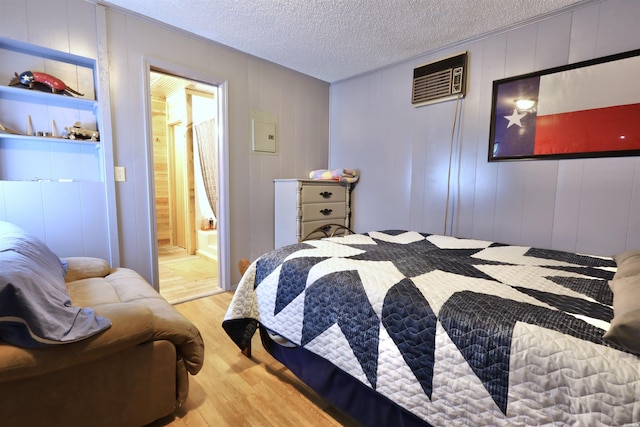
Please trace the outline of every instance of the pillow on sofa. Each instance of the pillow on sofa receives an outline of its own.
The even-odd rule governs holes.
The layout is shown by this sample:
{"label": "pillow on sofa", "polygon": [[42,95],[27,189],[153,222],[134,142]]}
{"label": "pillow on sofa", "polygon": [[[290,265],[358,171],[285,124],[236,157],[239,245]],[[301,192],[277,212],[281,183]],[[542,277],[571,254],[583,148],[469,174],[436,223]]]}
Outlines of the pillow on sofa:
{"label": "pillow on sofa", "polygon": [[109,262],[101,258],[87,257],[68,257],[61,260],[66,267],[65,282],[70,282],[87,278],[96,277],[104,277],[111,272],[111,268]]}
{"label": "pillow on sofa", "polygon": [[110,327],[111,323],[108,319],[96,315],[92,309],[72,306],[64,281],[64,269],[60,260],[44,243],[13,224],[0,221],[0,338],[12,344],[25,347],[40,347],[48,345],[68,343],[84,339]]}

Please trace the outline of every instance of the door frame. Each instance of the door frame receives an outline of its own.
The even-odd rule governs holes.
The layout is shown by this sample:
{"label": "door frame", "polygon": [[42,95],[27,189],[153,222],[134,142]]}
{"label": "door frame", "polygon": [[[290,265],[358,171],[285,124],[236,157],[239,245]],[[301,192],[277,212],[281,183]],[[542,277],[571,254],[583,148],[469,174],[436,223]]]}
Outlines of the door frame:
{"label": "door frame", "polygon": [[142,73],[144,97],[144,108],[146,157],[147,163],[147,216],[149,220],[149,231],[151,254],[150,264],[151,282],[155,289],[159,291],[158,246],[156,217],[152,122],[150,75],[152,70],[218,87],[218,111],[219,125],[218,148],[219,152],[218,163],[218,250],[219,286],[225,290],[232,290],[230,264],[230,244],[229,151],[229,137],[228,131],[229,125],[228,102],[228,80],[220,79],[211,74],[180,65],[149,57],[143,57]]}

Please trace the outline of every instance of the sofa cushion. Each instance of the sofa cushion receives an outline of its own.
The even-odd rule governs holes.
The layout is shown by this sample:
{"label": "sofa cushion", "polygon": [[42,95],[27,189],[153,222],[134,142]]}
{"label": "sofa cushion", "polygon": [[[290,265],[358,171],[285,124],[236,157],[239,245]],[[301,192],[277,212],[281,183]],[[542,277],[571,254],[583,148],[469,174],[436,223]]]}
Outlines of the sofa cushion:
{"label": "sofa cushion", "polygon": [[32,377],[94,361],[127,350],[140,344],[152,341],[153,335],[153,314],[147,307],[122,304],[106,304],[95,309],[96,313],[112,320],[112,326],[102,333],[91,336],[86,339],[63,345],[50,346],[45,348],[24,348],[0,341],[0,383],[28,377]]}
{"label": "sofa cushion", "polygon": [[204,343],[198,329],[173,306],[166,301],[140,274],[133,270],[125,268],[112,268],[109,274],[103,278],[87,278],[67,283],[67,288],[73,303],[80,306],[87,305],[94,307],[97,312],[101,313],[102,307],[111,305],[138,306],[148,309],[153,315],[153,339],[171,341],[175,346],[189,373],[195,374],[201,369],[204,359]]}
{"label": "sofa cushion", "polygon": [[64,281],[65,270],[60,260],[43,242],[11,223],[0,221],[0,338],[12,344],[25,347],[40,347],[56,344],[62,344],[81,340],[109,328],[112,323],[107,319],[98,315],[90,308],[83,308],[72,305]]}

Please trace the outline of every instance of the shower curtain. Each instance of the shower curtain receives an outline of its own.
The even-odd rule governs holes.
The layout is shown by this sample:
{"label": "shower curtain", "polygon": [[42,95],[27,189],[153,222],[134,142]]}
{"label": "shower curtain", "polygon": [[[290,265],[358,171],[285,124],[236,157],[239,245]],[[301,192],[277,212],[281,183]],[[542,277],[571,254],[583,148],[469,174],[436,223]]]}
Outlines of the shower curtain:
{"label": "shower curtain", "polygon": [[195,125],[195,130],[200,162],[206,195],[212,210],[217,219],[217,203],[218,199],[217,182],[218,157],[217,148],[216,128],[215,119],[210,119]]}

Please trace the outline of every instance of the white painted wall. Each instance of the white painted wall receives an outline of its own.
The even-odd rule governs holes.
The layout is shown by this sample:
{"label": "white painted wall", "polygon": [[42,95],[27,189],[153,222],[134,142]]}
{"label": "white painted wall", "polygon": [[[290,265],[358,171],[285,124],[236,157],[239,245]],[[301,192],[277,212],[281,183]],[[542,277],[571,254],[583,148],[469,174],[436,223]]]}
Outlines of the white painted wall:
{"label": "white painted wall", "polygon": [[[449,211],[446,232],[455,236],[605,255],[640,247],[640,157],[530,161],[487,163],[493,80],[640,48],[640,2],[636,0],[607,0],[482,39],[470,41],[449,49],[331,85],[330,167],[359,168],[363,174],[353,193],[354,214],[353,225],[358,232],[382,229],[408,229],[441,234],[445,232],[450,147],[453,142]],[[412,71],[418,65],[466,50],[470,53],[468,94],[457,107],[455,101],[414,108],[410,99]],[[454,126],[458,106],[458,127]]]}
{"label": "white painted wall", "polygon": [[[111,170],[111,142],[108,128],[108,114],[104,114],[105,123],[99,118],[102,141],[97,145],[84,146],[57,141],[50,144],[41,140],[23,140],[13,145],[6,140],[2,151],[3,171],[13,180],[0,182],[0,219],[15,223],[42,240],[59,256],[91,256],[105,258],[115,265],[119,264],[115,205],[107,202],[114,194],[113,183],[104,178],[106,169]],[[27,54],[5,55],[0,63],[1,85],[7,85],[13,73],[30,70],[55,73],[66,69],[67,75],[56,74],[72,87],[81,88],[89,100],[94,88],[109,110],[108,95],[103,97],[103,90],[109,91],[101,75],[97,40],[103,29],[94,4],[83,1],[71,2],[56,0],[50,2],[2,0],[0,4],[0,37],[38,46]],[[91,124],[96,121],[92,109],[76,110],[68,104],[56,107],[56,102],[47,101],[46,105],[30,102],[12,104],[5,99],[0,108],[0,119],[19,124],[18,130],[26,131],[27,115],[31,115],[35,130],[48,130],[49,118],[55,119],[57,131],[62,132],[65,126],[71,126],[75,120]],[[43,48],[83,57],[80,63],[85,64],[78,69],[43,54]],[[99,73],[94,80],[89,66],[95,60]],[[56,182],[60,178],[73,179],[75,182]],[[35,182],[34,178],[42,178],[43,182]]]}
{"label": "white painted wall", "polygon": [[[329,131],[329,84],[274,64],[152,21],[117,10],[107,9],[105,13],[95,1],[73,0],[0,0],[0,36],[12,38],[98,59],[100,49],[108,49],[108,59],[113,139],[113,164],[126,167],[127,182],[113,183],[112,173],[105,173],[110,185],[115,185],[115,202],[117,211],[120,265],[135,269],[150,281],[153,271],[151,224],[149,213],[149,179],[151,175],[146,144],[144,82],[144,59],[149,58],[184,69],[228,85],[228,115],[230,215],[230,257],[227,261],[232,283],[220,284],[227,287],[236,283],[240,277],[236,265],[240,258],[254,259],[273,248],[273,180],[277,178],[304,178],[310,169],[327,168]],[[249,114],[252,109],[277,115],[279,155],[253,154],[250,149]],[[99,36],[96,17],[106,16],[106,37]],[[65,236],[63,230],[77,229],[77,221],[64,221],[56,234]]]}
{"label": "white painted wall", "polygon": [[[81,0],[0,0],[0,35],[94,58],[100,49],[108,49],[113,139],[113,164],[127,167],[127,182],[115,184],[121,265],[135,269],[149,280],[152,270],[148,183],[149,176],[144,119],[143,59],[148,56],[229,83],[230,268],[232,285],[240,278],[235,265],[240,258],[255,258],[273,247],[273,178],[302,178],[312,169],[330,166],[360,168],[363,174],[354,192],[354,227],[359,231],[389,228],[408,228],[437,233],[444,230],[449,151],[456,103],[452,102],[417,108],[410,105],[411,70],[422,63],[464,50],[470,51],[470,91],[460,105],[460,129],[454,144],[451,203],[454,235],[594,253],[608,254],[640,245],[640,159],[636,157],[598,159],[498,163],[487,163],[492,80],[640,47],[640,3],[636,0],[607,0],[536,23],[332,85],[314,79],[251,56],[144,19],[115,10],[106,11],[107,37],[97,37],[96,4]],[[249,113],[252,109],[277,115],[280,153],[276,156],[251,154],[249,136]],[[78,225],[62,219],[58,236]]]}
{"label": "white painted wall", "polygon": [[[122,264],[135,269],[148,278],[150,274],[151,242],[148,211],[148,182],[149,176],[144,120],[143,75],[143,58],[150,58],[192,70],[201,75],[212,77],[209,82],[228,82],[229,143],[230,239],[230,268],[232,285],[240,279],[236,265],[241,258],[254,259],[273,247],[273,178],[302,177],[311,169],[326,167],[328,155],[329,84],[217,44],[117,10],[107,10],[107,22],[114,136],[114,163],[126,167],[128,180],[116,185]],[[277,156],[254,154],[250,151],[249,114],[251,110],[265,111],[278,116],[278,140],[280,152]]]}

